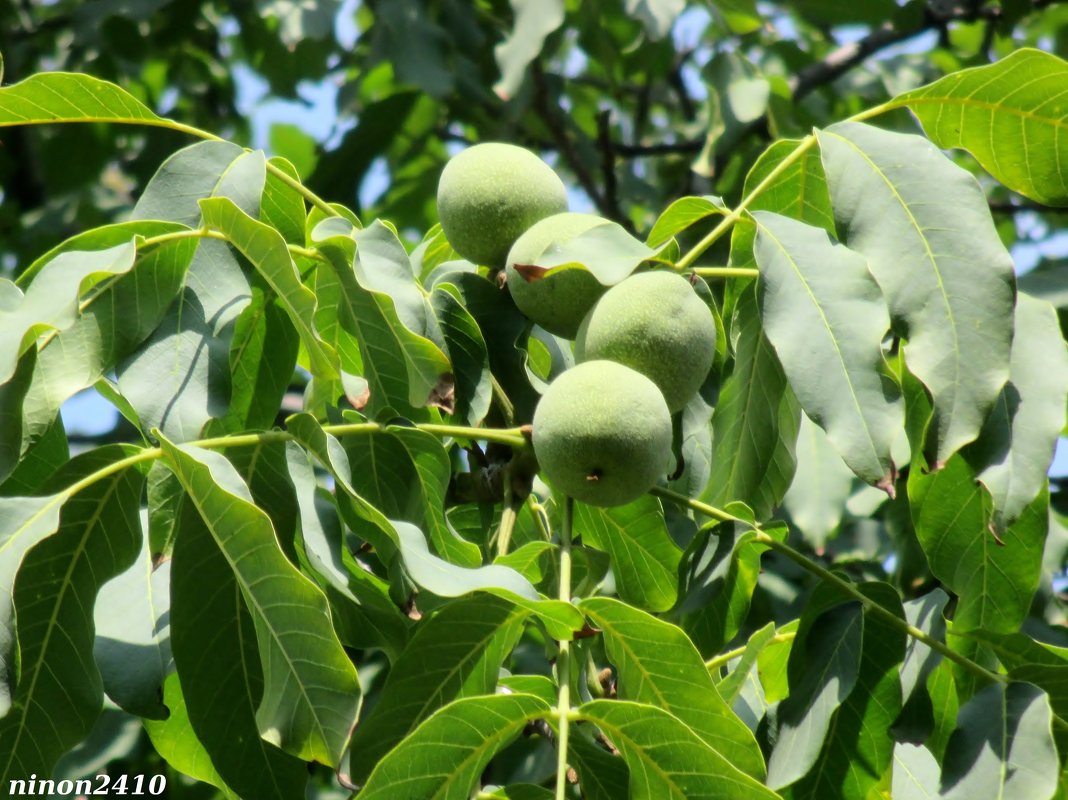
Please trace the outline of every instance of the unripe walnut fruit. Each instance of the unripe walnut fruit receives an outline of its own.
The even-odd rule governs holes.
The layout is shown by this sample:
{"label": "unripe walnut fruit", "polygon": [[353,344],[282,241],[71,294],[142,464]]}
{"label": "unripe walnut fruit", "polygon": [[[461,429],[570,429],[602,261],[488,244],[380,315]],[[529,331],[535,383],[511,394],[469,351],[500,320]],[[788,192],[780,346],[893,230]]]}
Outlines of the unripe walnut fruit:
{"label": "unripe walnut fruit", "polygon": [[609,361],[589,361],[565,371],[550,384],[535,410],[532,429],[533,446],[542,474],[554,489],[585,503],[598,506],[621,505],[637,499],[668,473],[672,459],[672,425],[669,411],[660,391],[650,380],[632,369]]}
{"label": "unripe walnut fruit", "polygon": [[576,340],[576,356],[580,361],[606,359],[631,367],[649,378],[659,387],[672,414],[684,407],[704,382],[713,363],[716,341],[716,327],[710,308],[700,299],[687,279],[675,273],[655,271],[633,275],[608,290],[598,301],[584,320]]}
{"label": "unripe walnut fruit", "polygon": [[553,246],[561,246],[599,224],[608,223],[606,219],[592,214],[565,212],[542,219],[522,234],[513,245],[507,257],[507,285],[513,300],[523,314],[549,332],[570,339],[574,338],[585,315],[606,289],[585,267],[570,267],[546,276],[538,274],[547,250]]}
{"label": "unripe walnut fruit", "polygon": [[460,256],[477,264],[499,268],[504,266],[509,249],[522,233],[539,220],[567,209],[567,197],[564,185],[552,169],[536,155],[520,147],[502,143],[483,143],[468,148],[450,159],[441,174],[437,194],[438,213],[445,237]]}

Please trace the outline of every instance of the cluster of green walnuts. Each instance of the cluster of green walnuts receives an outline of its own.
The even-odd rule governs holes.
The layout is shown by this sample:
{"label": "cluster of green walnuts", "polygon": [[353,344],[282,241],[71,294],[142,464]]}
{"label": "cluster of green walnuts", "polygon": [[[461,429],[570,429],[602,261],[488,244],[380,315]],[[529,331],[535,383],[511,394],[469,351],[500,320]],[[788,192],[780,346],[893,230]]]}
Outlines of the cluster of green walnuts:
{"label": "cluster of green walnuts", "polygon": [[513,145],[486,142],[464,150],[448,162],[439,181],[437,204],[443,232],[457,253],[474,263],[505,270],[507,288],[520,311],[548,332],[573,341],[576,365],[556,377],[540,399],[533,418],[533,447],[544,478],[558,491],[594,506],[624,505],[643,494],[672,469],[672,415],[683,408],[703,384],[713,363],[717,332],[711,311],[684,276],[665,269],[640,270],[611,287],[602,284],[586,264],[568,263],[549,269],[539,263],[577,237],[610,221],[592,214],[569,212],[565,187],[552,169],[533,153]]}

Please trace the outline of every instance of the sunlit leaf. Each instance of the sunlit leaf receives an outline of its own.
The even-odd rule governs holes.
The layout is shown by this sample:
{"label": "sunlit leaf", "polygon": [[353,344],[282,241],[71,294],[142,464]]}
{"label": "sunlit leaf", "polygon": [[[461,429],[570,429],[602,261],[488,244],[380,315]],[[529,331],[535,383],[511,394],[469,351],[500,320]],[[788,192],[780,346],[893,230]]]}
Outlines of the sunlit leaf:
{"label": "sunlit leaf", "polygon": [[720,697],[699,653],[679,628],[611,598],[588,598],[579,605],[604,637],[607,654],[617,670],[618,691],[621,698],[655,706],[671,713],[685,724],[709,746],[741,771],[759,780],[765,777],[764,760],[751,733]]}
{"label": "sunlit leaf", "polygon": [[362,782],[380,759],[434,712],[458,698],[489,694],[494,691],[502,663],[519,638],[527,612],[505,599],[477,594],[447,604],[417,626],[410,642],[390,669],[378,701],[369,714],[358,722],[351,743],[351,771],[355,781]]}
{"label": "sunlit leaf", "polygon": [[473,697],[457,700],[431,716],[379,763],[358,795],[359,800],[468,800],[476,782],[489,760],[522,730],[529,721],[549,713],[550,709],[543,700],[531,695],[514,694]]}
{"label": "sunlit leaf", "polygon": [[861,123],[844,122],[817,133],[841,241],[868,260],[868,265],[885,296],[898,333],[908,339],[903,351],[909,368],[925,385],[934,399],[934,415],[927,437],[928,461],[936,468],[977,435],[1008,377],[1013,324],[1014,277],[1012,260],[995,231],[986,200],[975,178],[922,137],[885,131]]}
{"label": "sunlit leaf", "polygon": [[742,772],[709,746],[674,716],[654,706],[626,701],[595,700],[580,706],[579,715],[602,729],[630,768],[630,797],[636,800],[690,800],[728,797],[744,800],[751,798],[775,798],[776,794]]}
{"label": "sunlit leaf", "polygon": [[1064,101],[1064,85],[1068,77],[1068,63],[1053,54],[1030,48],[1021,48],[992,64],[954,72],[933,83],[898,96],[892,104],[907,106],[918,118],[933,141],[943,148],[964,147],[996,178],[1010,188],[1036,200],[1051,205],[1068,205],[1068,105]]}

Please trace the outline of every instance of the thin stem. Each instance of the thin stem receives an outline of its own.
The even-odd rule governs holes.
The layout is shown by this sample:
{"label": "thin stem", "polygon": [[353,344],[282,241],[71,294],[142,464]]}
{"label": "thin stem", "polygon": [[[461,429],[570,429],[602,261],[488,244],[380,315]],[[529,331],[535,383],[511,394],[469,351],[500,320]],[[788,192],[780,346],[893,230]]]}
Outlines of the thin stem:
{"label": "thin stem", "polygon": [[892,626],[923,643],[953,662],[982,679],[999,683],[1008,683],[1008,677],[991,671],[952,649],[882,606],[864,594],[853,584],[820,565],[788,545],[764,533],[759,527],[718,508],[659,487],[654,487],[651,493],[677,502],[707,516],[724,521],[735,521],[750,525],[756,533],[756,541],[782,554],[807,571],[824,581],[833,585],[858,602],[866,609]]}
{"label": "thin stem", "polygon": [[692,269],[692,272],[700,277],[707,278],[731,278],[750,277],[754,278],[759,276],[759,270],[754,268],[720,267],[697,267]]}
{"label": "thin stem", "polygon": [[[559,640],[559,653],[556,661],[558,685],[558,752],[555,800],[565,800],[567,783],[567,765],[569,726],[571,714],[570,699],[570,681],[571,661],[570,640]],[[569,496],[564,498],[560,540],[559,567],[559,599],[570,604],[571,598],[571,539],[572,533],[573,499]]]}
{"label": "thin stem", "polygon": [[[742,656],[746,650],[746,646],[742,646],[716,656],[705,662],[706,669],[710,672],[728,663],[735,658]],[[796,631],[790,631],[779,634],[776,634],[766,641],[765,645],[779,644],[791,641],[796,637]]]}
{"label": "thin stem", "polygon": [[678,268],[687,268],[741,218],[748,207],[791,166],[815,144],[815,136],[810,134],[801,140],[795,149],[788,155],[747,195],[742,200],[737,207],[724,217],[718,225],[677,262]]}
{"label": "thin stem", "polygon": [[514,528],[517,520],[517,511],[512,483],[512,466],[511,462],[504,468],[503,489],[503,502],[500,523],[495,534],[496,542],[496,552],[498,558],[507,555]]}
{"label": "thin stem", "polygon": [[338,213],[325,201],[309,189],[301,182],[286,173],[278,167],[267,161],[266,165],[267,171],[276,177],[282,182],[303,196],[316,207],[323,211],[328,216],[338,216]]}
{"label": "thin stem", "polygon": [[515,417],[514,406],[504,389],[495,376],[490,375],[493,396],[497,403],[506,424],[510,426],[515,426]]}

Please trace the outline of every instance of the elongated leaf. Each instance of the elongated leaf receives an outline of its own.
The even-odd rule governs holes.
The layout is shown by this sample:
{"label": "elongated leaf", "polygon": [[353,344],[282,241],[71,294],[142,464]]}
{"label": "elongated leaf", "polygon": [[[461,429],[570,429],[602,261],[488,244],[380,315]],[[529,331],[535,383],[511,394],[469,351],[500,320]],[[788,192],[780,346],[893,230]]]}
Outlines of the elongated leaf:
{"label": "elongated leaf", "polygon": [[418,625],[408,645],[390,670],[378,701],[370,713],[357,724],[351,743],[351,772],[354,780],[362,782],[382,758],[434,712],[456,699],[493,693],[501,666],[518,639],[528,612],[501,598],[477,595],[450,602]]}
{"label": "elongated leaf", "polygon": [[993,684],[984,689],[961,708],[957,728],[950,739],[943,762],[941,796],[949,800],[982,800],[1013,797],[1047,800],[1055,794],[1059,769],[1057,752],[1051,732],[1052,718],[1048,699],[1040,689],[1027,683]]}
{"label": "elongated leaf", "polygon": [[622,758],[610,754],[604,750],[602,745],[580,729],[575,731],[569,741],[568,755],[569,763],[576,769],[583,798],[590,800],[614,800],[621,797],[630,797],[629,784],[629,768]]}
{"label": "elongated leaf", "polygon": [[[231,390],[229,407],[220,423],[221,431],[231,432],[269,428],[273,425],[284,395],[293,377],[300,343],[299,337],[282,304],[259,275],[251,279],[251,300],[234,322],[229,358],[231,377]],[[215,428],[209,427],[209,434],[215,434]]]}
{"label": "elongated leaf", "polygon": [[492,394],[492,377],[489,366],[487,343],[477,323],[461,302],[458,289],[450,283],[438,283],[431,294],[431,302],[441,328],[455,375],[455,405],[452,415],[461,424],[476,426],[483,420],[489,410]]}
{"label": "elongated leaf", "polygon": [[[174,737],[172,757],[199,763],[202,748],[219,776],[240,796],[286,800],[303,795],[307,774],[304,763],[261,737],[257,722],[257,709],[265,689],[256,632],[238,576],[189,496],[185,496],[179,512],[173,562],[171,623],[173,653],[180,677],[179,698],[185,708],[172,709],[179,715],[168,735]],[[183,712],[188,717],[188,730],[180,723]]]}
{"label": "elongated leaf", "polygon": [[507,100],[515,96],[521,86],[530,64],[541,52],[545,39],[565,21],[565,4],[560,0],[510,0],[514,16],[513,29],[505,39],[494,47],[494,54],[501,76],[493,88],[500,98]]}
{"label": "elongated leaf", "polygon": [[962,632],[978,628],[1004,633],[1014,631],[1026,616],[1039,581],[1043,548],[1048,525],[1048,498],[1045,490],[1027,507],[1013,526],[999,534],[990,528],[991,512],[990,496],[963,458],[955,457],[938,473],[924,475],[920,469],[910,470],[908,490],[914,528],[934,574],[960,598],[954,617],[955,624]]}
{"label": "elongated leaf", "polygon": [[[127,567],[136,555],[142,534],[137,515],[144,474],[136,469],[121,469],[78,492],[64,503],[57,532],[25,553],[14,584],[14,609],[18,619],[19,679],[10,710],[0,723],[0,785],[8,786],[8,780],[36,773],[49,774],[58,759],[88,734],[102,705],[101,679],[93,660],[93,624],[91,611],[101,584]],[[63,488],[138,452],[128,445],[96,449],[74,460],[48,486],[62,496]],[[4,553],[4,563],[13,553]]]}
{"label": "elongated leaf", "polygon": [[514,694],[473,697],[458,700],[440,710],[422,724],[403,742],[380,762],[357,797],[363,800],[468,800],[480,775],[491,758],[519,733],[528,722],[550,712],[550,708],[543,700],[532,695]]}
{"label": "elongated leaf", "polygon": [[[450,459],[439,438],[423,431],[407,426],[390,426],[383,431],[372,436],[352,437],[346,440],[345,446],[352,472],[352,483],[357,492],[391,520],[411,522],[426,531],[438,554],[450,562],[469,567],[480,566],[482,559],[478,546],[462,539],[448,528],[444,514],[444,501],[451,474]],[[346,420],[355,423],[367,422],[357,414],[346,414]]]}
{"label": "elongated leaf", "polygon": [[164,719],[168,713],[160,699],[165,677],[173,667],[170,643],[170,559],[155,565],[146,526],[142,520],[144,531],[138,556],[129,568],[103,586],[98,595],[94,610],[96,633],[94,656],[102,677],[104,690],[112,701],[131,714],[148,719]]}
{"label": "elongated leaf", "polygon": [[205,782],[222,789],[227,800],[234,796],[213,766],[209,753],[201,743],[191,725],[178,674],[173,672],[165,681],[163,700],[170,712],[167,720],[144,720],[144,727],[157,753],[169,764],[177,770],[199,781]]}
{"label": "elongated leaf", "polygon": [[[42,341],[31,384],[23,402],[22,447],[23,451],[48,432],[63,402],[79,391],[90,386],[114,368],[157,328],[181,287],[185,273],[196,251],[196,240],[180,239],[139,252],[137,263],[131,271],[104,285],[82,303],[80,316],[74,324]],[[109,247],[129,240],[129,231],[166,233],[181,229],[173,223],[145,222],[109,227],[88,232],[70,241],[71,246]]]}
{"label": "elongated leaf", "polygon": [[[726,522],[703,527],[688,545],[681,572],[686,591],[685,597],[678,605],[682,625],[700,652],[707,657],[720,651],[740,630],[747,616],[760,571],[760,556],[767,549],[766,545],[756,542],[751,526],[745,523]],[[764,532],[783,540],[788,532],[781,526],[769,527]]]}
{"label": "elongated leaf", "polygon": [[338,324],[358,342],[369,392],[367,409],[372,417],[387,409],[415,415],[428,404],[443,375],[452,371],[447,358],[437,344],[403,324],[394,300],[387,294],[369,287],[355,267],[356,249],[355,231],[340,232],[337,223],[327,219],[312,231],[312,240],[331,262],[320,266],[317,273],[326,275],[326,279],[337,284]]}
{"label": "elongated leaf", "polygon": [[952,73],[933,83],[898,96],[892,103],[907,106],[919,119],[929,137],[942,148],[964,147],[997,179],[1014,190],[1048,205],[1068,205],[1068,106],[1063,101],[1065,83],[1068,79],[1068,63],[1052,54],[1029,48],[1020,48],[993,64]]}
{"label": "elongated leaf", "polygon": [[806,540],[818,549],[822,549],[837,530],[853,486],[853,475],[820,427],[803,414],[796,446],[797,471],[783,502],[793,523],[800,529]]}
{"label": "elongated leaf", "polygon": [[68,496],[62,492],[50,496],[0,498],[0,677],[0,714],[7,714],[11,707],[13,688],[18,679],[18,665],[15,611],[13,595],[17,572],[27,552],[40,541],[55,533],[60,523],[60,510]]}
{"label": "elongated leaf", "polygon": [[[200,240],[185,277],[182,289],[162,322],[136,354],[119,369],[119,386],[147,428],[158,427],[175,440],[186,441],[198,437],[209,419],[224,415],[231,391],[229,352],[234,323],[252,294],[240,264],[223,241]],[[257,215],[265,178],[265,165],[262,153],[246,153],[238,146],[224,142],[203,142],[179,151],[161,165],[133,211],[136,217],[171,220],[196,227],[203,223],[196,199],[218,195],[235,198],[250,213]]]}
{"label": "elongated leaf", "polygon": [[646,244],[651,247],[656,247],[667,242],[677,234],[708,217],[717,214],[724,215],[729,212],[722,198],[710,196],[688,196],[675,200],[660,215],[649,232]]}
{"label": "elongated leaf", "polygon": [[1014,292],[1013,263],[995,231],[985,198],[975,178],[921,137],[884,131],[861,123],[843,122],[817,133],[841,240],[863,256],[885,295],[891,315],[908,341],[903,349],[910,371],[924,383],[934,399],[934,417],[927,437],[928,463],[939,469],[957,449],[974,439],[1008,378]]}
{"label": "elongated leaf", "polygon": [[[720,678],[719,668],[710,671],[716,684],[717,691],[728,704],[733,703],[743,689],[747,681],[751,680],[751,672],[757,664],[758,657],[768,645],[775,641],[777,635],[774,623],[770,622],[749,637],[742,655],[731,661],[731,671],[724,677]],[[792,640],[794,634],[789,634]]]}
{"label": "elongated leaf", "polygon": [[[303,246],[305,242],[305,232],[307,215],[303,196],[285,182],[273,172],[268,171],[261,202],[261,220],[278,231],[287,242]],[[297,169],[286,158],[275,156],[268,159],[268,164],[296,180],[300,179]]]}
{"label": "elongated leaf", "polygon": [[[827,181],[819,155],[814,149],[809,149],[790,165],[786,166],[766,189],[756,196],[749,207],[750,211],[771,211],[825,230],[833,235],[836,230]],[[790,156],[802,142],[787,139],[774,142],[763,152],[751,168],[745,179],[744,194],[748,195]],[[750,218],[743,218],[732,228],[730,264],[742,267],[756,266],[753,248],[756,230],[755,225]],[[736,294],[744,286],[734,286],[741,281],[734,281],[727,289],[728,296]]]}
{"label": "elongated leaf", "polygon": [[359,283],[367,289],[385,294],[392,298],[397,316],[403,326],[420,336],[440,340],[440,334],[425,291],[416,279],[409,256],[394,230],[377,219],[361,230],[338,216],[323,221],[316,229],[316,235],[322,236],[351,235],[357,247],[354,269]]}
{"label": "elongated leaf", "polygon": [[406,569],[415,583],[428,591],[441,597],[456,597],[478,590],[501,596],[530,611],[542,620],[553,637],[559,639],[568,638],[583,626],[581,614],[569,603],[542,598],[528,581],[513,569],[496,564],[473,568],[457,566],[434,556],[430,553],[423,535],[414,525],[402,522],[393,522],[399,540],[401,555]]}
{"label": "elongated leaf", "polygon": [[[23,405],[25,397],[30,390],[37,360],[37,349],[29,349],[19,360],[14,373],[8,381],[0,385],[0,487],[4,495],[16,496],[30,493],[9,488],[8,481],[20,466],[20,459],[27,444],[24,440],[23,431]],[[42,442],[47,431],[47,426],[40,431],[38,445]],[[29,448],[28,457],[32,456],[33,448]]]}
{"label": "elongated leaf", "polygon": [[338,376],[339,365],[336,353],[318,337],[313,324],[315,297],[309,289],[302,285],[293,261],[280,234],[269,226],[256,220],[226,197],[211,197],[200,202],[205,224],[224,233],[230,241],[255,267],[283,304],[309,356],[312,374],[328,380]]}
{"label": "elongated leaf", "polygon": [[699,653],[679,628],[612,598],[588,598],[579,607],[602,633],[609,658],[617,669],[618,690],[621,698],[655,706],[671,713],[686,725],[710,747],[741,771],[761,781],[765,778],[764,761],[753,735],[720,697]]}
{"label": "elongated leaf", "polygon": [[46,330],[60,330],[70,327],[78,317],[81,295],[104,278],[128,272],[134,265],[136,249],[132,241],[99,251],[67,252],[60,254],[42,269],[36,281],[30,284],[25,295],[11,282],[0,279],[0,343],[0,384],[7,382],[15,372],[19,357]]}
{"label": "elongated leaf", "polygon": [[575,503],[574,528],[586,543],[609,554],[620,597],[634,604],[654,611],[664,611],[674,605],[677,595],[677,573],[681,552],[668,533],[660,503],[656,498],[646,495],[624,506],[601,508]]}
{"label": "elongated leaf", "polygon": [[[898,667],[904,654],[905,635],[881,617],[865,610],[861,656],[856,682],[848,697],[835,714],[828,729],[823,749],[809,773],[791,789],[793,797],[817,800],[828,797],[840,797],[844,800],[866,800],[883,784],[892,767],[894,744],[889,731],[901,709],[901,690]],[[900,600],[895,589],[888,584],[871,582],[859,586],[862,592],[882,607],[895,613],[899,618],[903,616]]]}
{"label": "elongated leaf", "polygon": [[800,408],[773,347],[764,334],[758,313],[755,287],[750,287],[740,298],[732,327],[737,333],[735,368],[724,384],[712,419],[713,445],[711,478],[701,499],[719,506],[735,500],[746,502],[759,520],[767,519],[781,501],[791,482],[795,469],[794,450],[799,424]]}
{"label": "elongated leaf", "polygon": [[1017,299],[1009,381],[1003,390],[976,443],[966,451],[966,458],[978,471],[978,477],[991,493],[994,506],[994,519],[999,530],[1004,530],[1015,522],[1046,484],[1046,476],[1057,440],[1065,422],[1065,410],[1068,403],[1068,358],[1055,310],[1047,303],[1022,294]]}
{"label": "elongated leaf", "polygon": [[61,72],[44,72],[30,77],[16,84],[0,89],[0,126],[5,126],[62,122],[113,122],[142,124],[178,128],[177,124],[158,116],[130,94],[114,84],[85,75]]}
{"label": "elongated leaf", "polygon": [[[903,608],[906,620],[912,625],[939,641],[945,641],[946,625],[943,613],[950,597],[940,588],[936,588],[924,596],[905,602]],[[903,700],[907,701],[914,691],[923,688],[928,677],[941,660],[942,656],[927,645],[910,636],[906,643],[905,657],[900,669],[902,694]]]}
{"label": "elongated leaf", "polygon": [[757,228],[754,250],[761,274],[760,289],[761,311],[765,333],[774,346],[796,396],[808,416],[827,432],[828,439],[855,473],[865,481],[892,490],[895,469],[889,453],[891,445],[904,420],[903,404],[895,385],[883,373],[882,339],[891,326],[885,303],[863,257],[830,239],[825,231],[771,212],[754,212]]}
{"label": "elongated leaf", "polygon": [[289,441],[286,445],[288,475],[294,486],[299,509],[301,534],[307,559],[331,602],[335,630],[345,645],[362,648],[381,647],[394,659],[407,642],[409,620],[389,597],[389,585],[356,563],[348,551],[333,496],[316,483],[315,475],[307,455],[299,445]]}
{"label": "elongated leaf", "polygon": [[580,706],[580,716],[600,727],[619,751],[630,769],[630,797],[634,800],[694,800],[765,798],[776,798],[776,794],[739,770],[709,746],[674,716],[654,706],[625,701],[595,700]]}
{"label": "elongated leaf", "polygon": [[790,662],[790,695],[779,707],[777,718],[779,727],[775,747],[768,761],[768,785],[777,789],[795,782],[807,774],[816,762],[836,711],[846,701],[856,682],[860,667],[864,621],[861,606],[856,603],[847,603],[819,614],[817,625],[814,618],[800,631],[791,651]]}
{"label": "elongated leaf", "polygon": [[296,571],[280,551],[270,519],[252,501],[250,493],[230,463],[217,453],[173,444],[164,438],[161,442],[168,460],[234,572],[235,577],[254,623],[264,677],[264,693],[256,714],[261,733],[269,741],[298,756],[336,766],[360,701],[355,671],[330,626],[326,598],[309,580]]}
{"label": "elongated leaf", "polygon": [[552,274],[553,270],[560,270],[580,265],[587,269],[602,285],[611,286],[623,281],[643,262],[656,256],[662,248],[652,248],[637,240],[617,223],[607,221],[596,225],[561,244],[548,243],[546,249],[535,260],[534,266],[545,268],[546,276]]}
{"label": "elongated leaf", "polygon": [[894,749],[894,762],[892,784],[892,796],[901,800],[937,800],[940,771],[938,762],[929,750],[924,747],[910,744],[898,743]]}

